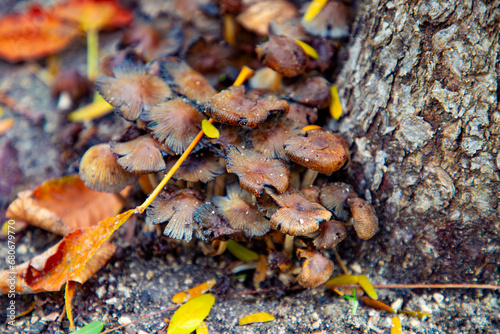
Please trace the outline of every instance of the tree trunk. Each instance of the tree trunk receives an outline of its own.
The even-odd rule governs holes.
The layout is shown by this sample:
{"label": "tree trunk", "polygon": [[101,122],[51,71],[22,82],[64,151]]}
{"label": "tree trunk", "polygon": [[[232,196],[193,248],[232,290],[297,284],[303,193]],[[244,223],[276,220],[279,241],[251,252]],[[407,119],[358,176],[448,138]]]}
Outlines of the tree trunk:
{"label": "tree trunk", "polygon": [[498,280],[500,207],[500,186],[499,179],[500,157],[499,60],[500,2],[442,0],[438,1],[382,0],[370,2],[361,7],[353,29],[354,35],[348,47],[349,56],[337,80],[345,114],[336,126],[354,147],[352,170],[357,190],[373,201],[379,215],[380,231],[374,240],[363,243],[356,255],[380,267],[387,279],[402,282],[494,282]]}

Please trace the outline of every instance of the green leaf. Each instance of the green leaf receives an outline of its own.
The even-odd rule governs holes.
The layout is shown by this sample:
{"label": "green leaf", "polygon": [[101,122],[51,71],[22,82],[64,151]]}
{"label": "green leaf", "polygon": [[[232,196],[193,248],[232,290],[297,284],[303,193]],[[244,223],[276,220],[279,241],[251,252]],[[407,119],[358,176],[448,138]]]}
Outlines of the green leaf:
{"label": "green leaf", "polygon": [[359,284],[371,299],[377,300],[378,298],[377,292],[371,283],[365,275],[358,275],[359,280],[358,284]]}
{"label": "green leaf", "polygon": [[259,312],[261,313],[256,313],[248,315],[244,317],[239,321],[238,325],[245,325],[250,323],[254,323],[271,321],[275,319],[275,317],[270,314],[266,312]]}
{"label": "green leaf", "polygon": [[215,297],[211,294],[204,294],[187,302],[178,308],[172,317],[167,330],[167,334],[188,334],[194,331],[203,321],[208,315],[215,301]]}
{"label": "green leaf", "polygon": [[228,240],[227,243],[227,250],[240,260],[246,262],[255,261],[259,259],[259,255],[256,253],[243,246],[232,240]]}
{"label": "green leaf", "polygon": [[101,333],[102,329],[103,331],[104,323],[100,321],[96,321],[96,322],[91,323],[78,330],[74,332],[71,333],[74,334],[96,334]]}

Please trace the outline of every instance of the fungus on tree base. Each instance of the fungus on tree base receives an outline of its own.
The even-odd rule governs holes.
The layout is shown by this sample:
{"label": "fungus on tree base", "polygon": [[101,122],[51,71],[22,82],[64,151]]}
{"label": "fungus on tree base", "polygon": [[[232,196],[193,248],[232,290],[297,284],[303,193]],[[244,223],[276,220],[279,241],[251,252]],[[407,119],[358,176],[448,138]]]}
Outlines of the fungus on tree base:
{"label": "fungus on tree base", "polygon": [[353,222],[353,226],[356,232],[360,239],[367,240],[371,238],[375,235],[378,230],[378,219],[375,210],[371,204],[362,199],[358,198],[350,198],[346,201],[351,211]]}
{"label": "fungus on tree base", "polygon": [[299,249],[297,252],[300,257],[307,257],[306,261],[303,263],[302,268],[297,278],[298,283],[304,287],[309,288],[313,288],[321,285],[325,283],[331,276],[333,272],[334,266],[332,261],[327,258],[317,251],[311,251],[303,250]]}
{"label": "fungus on tree base", "polygon": [[164,222],[168,223],[163,233],[168,237],[188,241],[192,239],[194,224],[193,216],[195,209],[203,204],[203,198],[199,191],[191,189],[181,189],[183,190],[164,191],[152,202],[151,207],[146,210],[147,215],[146,222],[154,224],[159,224]]}
{"label": "fungus on tree base", "polygon": [[286,77],[294,77],[299,75],[304,72],[309,62],[309,58],[302,48],[295,40],[285,36],[270,35],[268,41],[258,45],[256,48],[257,57],[261,61],[263,65],[267,66]]}
{"label": "fungus on tree base", "polygon": [[227,188],[227,196],[224,197],[218,196],[213,197],[212,201],[222,215],[234,229],[243,231],[246,236],[250,238],[264,235],[269,232],[270,229],[268,220],[261,215],[250,194],[242,189],[237,185],[232,185]]}
{"label": "fungus on tree base", "polygon": [[127,186],[132,184],[137,180],[137,176],[126,171],[118,164],[116,156],[113,153],[108,142],[103,144],[95,145],[88,149],[81,159],[79,175],[81,179],[88,188],[95,191],[109,192],[116,193],[121,191]]}
{"label": "fungus on tree base", "polygon": [[286,165],[280,159],[269,159],[259,152],[241,149],[237,147],[229,146],[226,159],[226,165],[227,171],[238,175],[241,188],[258,197],[263,193],[265,186],[272,186],[280,193],[284,192],[288,186],[290,172]]}
{"label": "fungus on tree base", "polygon": [[96,88],[103,98],[114,107],[118,114],[127,120],[134,121],[138,119],[145,108],[149,108],[154,106],[170,97],[172,93],[167,83],[159,77],[147,73],[145,66],[139,63],[133,63],[130,61],[126,61],[113,69],[114,78],[107,76],[100,75],[96,82]]}
{"label": "fungus on tree base", "polygon": [[260,123],[266,120],[271,113],[284,114],[288,112],[289,106],[287,102],[270,96],[262,96],[254,91],[246,91],[245,86],[232,86],[216,94],[211,98],[207,104],[207,108],[205,112],[217,122],[230,125],[245,125],[254,128]]}
{"label": "fungus on tree base", "polygon": [[160,150],[158,141],[148,134],[126,142],[117,142],[113,141],[110,143],[111,151],[120,157],[117,161],[124,169],[130,172],[141,173],[150,173],[165,170],[166,166],[163,156]]}

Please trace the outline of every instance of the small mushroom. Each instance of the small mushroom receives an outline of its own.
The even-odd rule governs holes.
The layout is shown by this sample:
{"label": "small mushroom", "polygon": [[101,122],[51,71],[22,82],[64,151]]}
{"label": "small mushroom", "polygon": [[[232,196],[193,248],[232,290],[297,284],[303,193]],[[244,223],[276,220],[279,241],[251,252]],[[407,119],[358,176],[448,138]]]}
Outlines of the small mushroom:
{"label": "small mushroom", "polygon": [[330,103],[330,84],[325,78],[318,76],[310,77],[296,85],[288,87],[285,91],[290,99],[294,101],[302,103],[308,106],[313,107],[320,109],[323,109],[328,107]]}
{"label": "small mushroom", "polygon": [[181,189],[183,190],[164,191],[154,200],[146,212],[147,215],[146,222],[154,224],[158,224],[168,222],[163,234],[168,237],[187,241],[191,241],[194,227],[193,216],[196,208],[203,204],[202,197],[198,190],[188,189]]}
{"label": "small mushroom", "polygon": [[110,143],[111,151],[120,157],[117,161],[125,170],[137,173],[150,173],[165,170],[166,166],[163,156],[160,150],[158,141],[150,135],[144,135],[142,136],[130,141],[120,143],[114,141]]}
{"label": "small mushroom", "polygon": [[329,1],[321,11],[312,19],[308,21],[306,20],[302,20],[302,25],[309,34],[320,37],[337,39],[344,38],[349,36],[350,26],[354,16],[351,8],[350,8],[339,1]]}
{"label": "small mushroom", "polygon": [[[175,98],[149,109],[142,114],[141,120],[148,122],[147,127],[153,135],[161,143],[165,143],[167,147],[177,154],[182,154],[198,134],[201,129],[201,123],[204,118],[197,108],[180,98]],[[196,150],[200,149],[202,145],[197,145]]]}
{"label": "small mushroom", "polygon": [[272,216],[270,220],[271,228],[293,236],[303,236],[318,230],[320,222],[329,220],[331,216],[331,212],[327,210],[318,203],[310,202],[293,187],[290,185],[286,192],[279,194],[270,189],[266,189],[266,191],[280,207]]}
{"label": "small mushroom", "polygon": [[263,36],[268,34],[269,30],[269,25],[271,21],[276,21],[281,22],[298,16],[298,10],[296,6],[289,1],[281,0],[265,0],[263,1],[252,1],[248,7],[244,8],[243,12],[237,17],[237,21],[247,30],[254,32]]}
{"label": "small mushroom", "polygon": [[309,62],[309,58],[300,45],[295,40],[285,36],[270,35],[268,41],[258,45],[256,48],[257,57],[261,61],[263,65],[267,66],[279,73],[287,77],[294,77],[299,75],[304,72]]}
{"label": "small mushroom", "polygon": [[271,96],[263,96],[254,91],[246,91],[245,86],[232,86],[213,96],[208,103],[205,112],[217,122],[230,125],[245,125],[254,128],[260,123],[266,120],[271,113],[284,114],[288,112],[289,107],[287,102]]}
{"label": "small mushroom", "polygon": [[303,126],[307,126],[308,125],[313,124],[317,121],[318,117],[318,110],[315,108],[309,107],[303,104],[299,103],[290,103],[290,108],[288,113],[286,117],[294,121]]}
{"label": "small mushroom", "polygon": [[298,124],[294,121],[285,117],[280,117],[277,122],[273,119],[268,120],[258,126],[258,128],[250,132],[250,136],[253,148],[258,151],[263,153],[267,158],[277,158],[289,163],[289,159],[284,150],[284,142],[290,137],[298,132],[297,128]]}
{"label": "small mushroom", "polygon": [[230,145],[227,152],[226,165],[227,171],[238,175],[241,188],[258,197],[262,194],[265,186],[273,186],[280,194],[287,189],[290,172],[286,165],[280,159],[269,159],[259,152],[248,150],[244,150]]}
{"label": "small mushroom", "polygon": [[320,203],[333,212],[334,215],[339,219],[345,221],[349,218],[349,213],[346,207],[348,199],[357,197],[353,187],[348,184],[340,182],[325,184],[321,189],[320,198]]}
{"label": "small mushroom", "polygon": [[231,227],[227,221],[220,214],[213,204],[208,202],[196,209],[194,213],[194,219],[196,223],[196,235],[201,239],[205,241],[210,241],[217,240],[226,241],[229,239],[240,241],[244,241],[247,239],[243,236],[242,232]]}
{"label": "small mushroom", "polygon": [[114,107],[118,114],[127,120],[134,121],[138,119],[145,108],[150,108],[171,96],[171,91],[167,83],[159,77],[147,73],[144,65],[140,63],[134,63],[127,61],[113,69],[114,78],[107,76],[100,75],[96,82],[96,88],[103,98]]}
{"label": "small mushroom", "polygon": [[[184,162],[179,168],[174,175],[173,178],[191,182],[202,182],[206,183],[215,179],[216,177],[225,173],[225,167],[224,160],[216,157],[213,153],[204,151],[202,151],[195,154],[188,156]],[[167,169],[170,170],[177,161],[179,157],[170,157],[167,163]]]}
{"label": "small mushroom", "polygon": [[132,184],[138,179],[135,175],[130,173],[125,170],[118,164],[116,156],[112,152],[108,143],[96,145],[88,149],[81,159],[79,175],[81,179],[88,188],[95,191],[115,193],[121,191],[127,186]]}
{"label": "small mushroom", "polygon": [[367,240],[371,238],[375,235],[378,230],[378,219],[375,210],[371,204],[362,199],[358,198],[350,198],[346,201],[351,211],[353,222],[353,226],[356,232],[360,239]]}
{"label": "small mushroom", "polygon": [[266,234],[270,230],[269,225],[269,221],[261,215],[251,195],[242,189],[236,184],[228,187],[226,197],[218,196],[213,197],[212,201],[222,215],[234,229],[243,231],[246,236],[250,238],[256,236],[261,236]]}
{"label": "small mushroom", "polygon": [[319,230],[319,234],[314,240],[314,244],[317,249],[329,249],[333,248],[338,244],[346,237],[347,233],[343,223],[338,221],[331,220],[326,222],[321,222]]}
{"label": "small mushroom", "polygon": [[311,251],[299,250],[299,257],[307,257],[306,261],[303,263],[302,268],[297,278],[298,283],[304,287],[309,288],[313,288],[321,285],[325,283],[331,276],[333,272],[334,267],[333,262],[324,256],[319,252],[315,251]]}

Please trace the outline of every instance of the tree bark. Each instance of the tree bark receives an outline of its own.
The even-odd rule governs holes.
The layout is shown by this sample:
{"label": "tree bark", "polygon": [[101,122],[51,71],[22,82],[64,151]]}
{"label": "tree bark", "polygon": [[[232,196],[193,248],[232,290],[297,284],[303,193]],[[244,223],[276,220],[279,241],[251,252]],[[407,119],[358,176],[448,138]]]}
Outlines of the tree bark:
{"label": "tree bark", "polygon": [[354,148],[352,169],[354,185],[375,206],[379,215],[380,231],[374,241],[364,242],[355,255],[365,258],[385,271],[387,279],[395,279],[401,282],[498,282],[500,211],[500,185],[499,180],[500,158],[499,60],[500,2],[437,0],[414,1],[408,0],[380,0],[362,4],[353,27],[353,37],[348,46],[349,56],[337,79],[339,94],[346,113],[336,126]]}

